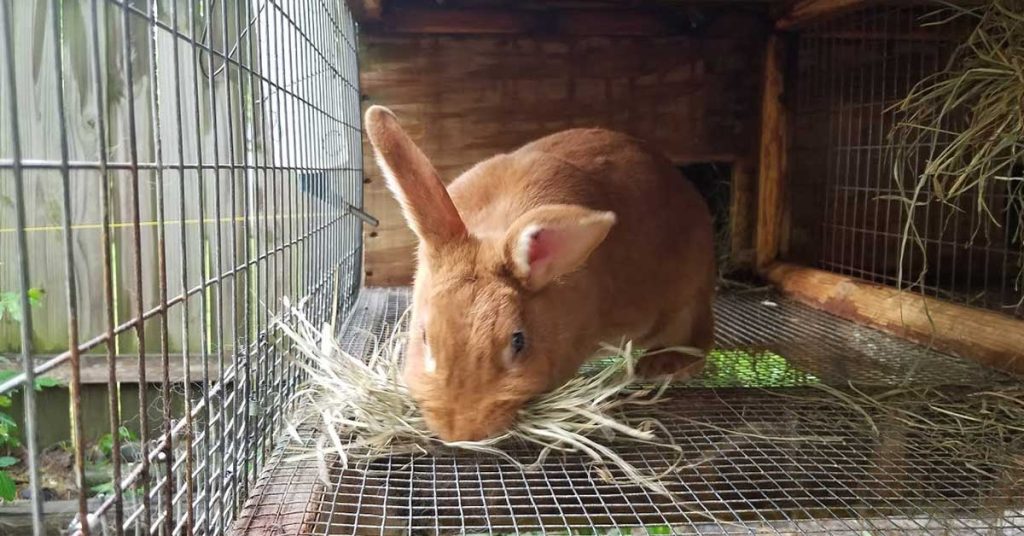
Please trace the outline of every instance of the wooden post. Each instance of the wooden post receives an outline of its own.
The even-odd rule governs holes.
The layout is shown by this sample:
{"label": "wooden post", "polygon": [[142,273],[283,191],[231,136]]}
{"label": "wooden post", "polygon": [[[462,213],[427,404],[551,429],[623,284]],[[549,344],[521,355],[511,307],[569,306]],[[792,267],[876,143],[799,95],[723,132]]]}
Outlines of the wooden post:
{"label": "wooden post", "polygon": [[757,155],[753,157],[745,157],[734,160],[731,175],[730,238],[730,256],[735,268],[742,269],[753,269],[755,260],[755,240],[757,205]]}
{"label": "wooden post", "polygon": [[770,36],[767,43],[763,79],[760,148],[758,174],[758,217],[756,247],[756,264],[760,268],[775,260],[779,254],[785,213],[788,140],[788,118],[784,99],[785,71],[787,48],[785,36],[777,33]]}
{"label": "wooden post", "polygon": [[1012,373],[1024,375],[1024,321],[994,312],[955,304],[914,293],[820,270],[783,263],[772,263],[761,272],[785,294],[813,307],[932,347],[938,350]]}

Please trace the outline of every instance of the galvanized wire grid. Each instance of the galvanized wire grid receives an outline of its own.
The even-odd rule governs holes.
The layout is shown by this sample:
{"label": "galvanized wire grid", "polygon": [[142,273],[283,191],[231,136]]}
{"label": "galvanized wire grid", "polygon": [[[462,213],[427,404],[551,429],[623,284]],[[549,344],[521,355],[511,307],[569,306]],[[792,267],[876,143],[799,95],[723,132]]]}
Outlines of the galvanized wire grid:
{"label": "galvanized wire grid", "polygon": [[[966,195],[950,206],[931,199],[930,189],[921,193],[930,203],[916,211],[915,222],[925,246],[924,254],[912,244],[902,264],[904,281],[898,281],[899,254],[905,220],[904,208],[892,197],[901,195],[893,178],[892,153],[887,149],[888,135],[896,116],[887,110],[905,96],[917,82],[943,68],[954,47],[969,31],[970,19],[962,17],[950,24],[931,26],[923,24],[943,17],[927,17],[943,6],[935,3],[922,7],[881,7],[864,9],[814,25],[799,33],[792,96],[794,111],[791,204],[793,212],[791,254],[796,260],[811,263],[832,271],[890,285],[915,283],[927,261],[928,271],[917,287],[932,296],[1024,316],[1024,286],[1016,277],[1022,262],[1020,247],[1012,242],[1021,220],[1020,208],[1011,202],[1012,180],[983,193],[999,224],[976,216],[977,193]],[[929,148],[921,146],[911,167],[923,167]]]}
{"label": "galvanized wire grid", "polygon": [[[946,448],[921,448],[922,440],[911,430],[875,415],[882,427],[878,436],[866,431],[860,412],[813,393],[812,384],[847,385],[848,380],[882,389],[905,384],[980,388],[1013,381],[1004,376],[808,308],[765,292],[724,294],[716,305],[720,349],[707,373],[693,384],[672,390],[671,400],[654,411],[695,465],[674,475],[668,483],[675,499],[658,496],[641,487],[606,483],[580,457],[551,457],[539,471],[525,471],[495,457],[453,452],[383,457],[362,468],[333,472],[328,485],[318,481],[316,462],[281,462],[282,458],[309,448],[293,444],[280,448],[259,480],[237,527],[244,534],[392,534],[565,532],[599,534],[634,529],[656,533],[745,534],[1019,534],[1024,532],[1023,475],[980,468]],[[365,289],[341,338],[352,352],[360,352],[370,337],[386,336],[407,306],[407,290]],[[633,464],[654,469],[668,465],[664,450],[631,446],[622,455]],[[523,462],[533,461],[534,449],[512,446],[511,453]],[[938,423],[947,422],[938,413],[928,415]],[[982,439],[995,443],[1007,439],[994,436]]]}
{"label": "galvanized wire grid", "polygon": [[[359,293],[362,221],[374,222],[362,210],[361,121],[355,24],[342,0],[294,0],[129,2],[120,0],[44,1],[0,0],[1,69],[0,100],[0,291],[20,294],[20,332],[0,325],[0,351],[21,356],[22,372],[0,385],[0,394],[17,390],[24,399],[25,459],[36,534],[43,534],[39,456],[38,431],[54,424],[37,421],[38,396],[29,386],[41,375],[67,376],[72,399],[74,467],[79,485],[79,520],[72,533],[218,534],[226,531],[264,465],[289,398],[303,375],[285,360],[292,350],[270,323],[284,296],[302,303],[312,322],[343,321]],[[98,364],[106,371],[113,490],[90,499],[81,487],[94,439],[83,435],[82,362]],[[127,376],[159,386],[158,396],[139,388],[137,401],[117,395]],[[29,303],[30,288],[49,289],[41,308]],[[122,426],[139,438],[130,445]],[[44,340],[47,354],[33,346]]]}

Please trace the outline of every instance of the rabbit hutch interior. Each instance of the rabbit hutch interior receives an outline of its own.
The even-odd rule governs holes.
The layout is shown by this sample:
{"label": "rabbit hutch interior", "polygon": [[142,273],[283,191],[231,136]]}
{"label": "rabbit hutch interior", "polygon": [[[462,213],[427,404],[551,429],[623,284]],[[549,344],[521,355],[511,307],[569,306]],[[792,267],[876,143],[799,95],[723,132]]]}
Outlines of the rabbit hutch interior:
{"label": "rabbit hutch interior", "polygon": [[[850,0],[248,0],[0,0],[0,394],[0,532],[7,534],[386,534],[399,533],[1024,534],[1024,115],[1024,1],[945,3]],[[568,128],[602,127],[633,136],[662,154],[674,180],[691,182],[710,211],[705,256],[715,258],[714,343],[702,371],[615,415],[641,419],[647,440],[630,442],[606,428],[571,447],[510,439],[491,452],[431,442],[353,461],[338,456],[357,436],[295,417],[310,412],[309,382],[328,375],[307,357],[319,347],[294,335],[306,325],[335,338],[354,371],[406,330],[418,243],[374,153],[363,113],[373,105],[386,106],[446,184],[485,159]],[[673,273],[666,257],[617,265],[626,274],[645,263]],[[629,358],[585,364],[584,380]],[[561,317],[598,313],[549,302]],[[623,466],[657,479],[657,487],[625,476]],[[607,452],[623,464],[597,463]]]}

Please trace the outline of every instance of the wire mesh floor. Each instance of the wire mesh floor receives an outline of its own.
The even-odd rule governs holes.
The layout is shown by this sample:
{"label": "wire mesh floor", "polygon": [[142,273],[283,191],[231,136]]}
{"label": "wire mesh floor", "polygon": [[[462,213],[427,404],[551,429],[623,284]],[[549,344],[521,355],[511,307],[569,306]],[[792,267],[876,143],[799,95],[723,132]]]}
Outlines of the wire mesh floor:
{"label": "wire mesh floor", "polygon": [[[719,346],[702,377],[672,390],[670,399],[657,408],[657,416],[694,463],[666,480],[673,498],[656,495],[644,488],[607,482],[581,457],[548,458],[538,471],[522,470],[510,462],[475,454],[443,452],[427,456],[398,455],[377,460],[363,470],[334,470],[329,486],[319,481],[316,462],[283,462],[296,447],[282,446],[258,482],[237,527],[248,534],[552,533],[851,534],[1024,534],[1024,432],[993,426],[964,427],[962,419],[930,402],[976,400],[979,393],[1022,388],[1018,382],[1001,374],[828,315],[764,291],[721,294],[717,303]],[[363,352],[371,334],[382,335],[394,326],[409,302],[406,289],[365,290],[341,337],[350,352]],[[849,403],[853,393],[883,392],[889,394],[927,391],[926,397],[891,408]],[[631,463],[656,470],[670,463],[664,448],[631,446],[618,451]],[[535,450],[512,448],[509,453],[526,464],[534,459]],[[913,425],[906,415],[920,415],[927,426]]]}

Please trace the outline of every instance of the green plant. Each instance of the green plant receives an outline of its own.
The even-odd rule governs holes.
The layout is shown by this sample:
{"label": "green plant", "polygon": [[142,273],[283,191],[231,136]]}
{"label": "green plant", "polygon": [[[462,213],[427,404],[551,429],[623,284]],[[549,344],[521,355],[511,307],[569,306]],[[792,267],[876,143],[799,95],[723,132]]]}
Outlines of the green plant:
{"label": "green plant", "polygon": [[[97,447],[103,454],[108,459],[112,458],[113,454],[113,437],[111,433],[106,433],[97,440]],[[118,428],[118,434],[121,442],[135,441],[136,437],[130,430],[123,426]]]}
{"label": "green plant", "polygon": [[709,366],[706,375],[706,381],[710,386],[721,387],[733,386],[750,387],[776,387],[817,384],[821,381],[813,375],[802,371],[789,364],[785,357],[769,351],[754,352],[742,350],[717,349],[712,351],[708,357]]}
{"label": "green plant", "polygon": [[[20,462],[19,458],[10,455],[11,451],[22,446],[18,437],[18,426],[8,411],[12,404],[11,394],[18,390],[14,389],[0,396],[0,452],[4,453],[0,458],[0,501],[13,501],[17,495],[16,483],[7,469]],[[0,321],[7,319],[19,324],[24,320],[24,314],[20,292],[0,292]],[[39,288],[30,288],[27,292],[29,305],[35,307],[40,305],[46,290]],[[60,385],[59,381],[53,378],[42,376],[34,379],[33,388],[39,390]],[[0,371],[0,383],[17,375],[19,371],[12,369]],[[10,360],[0,355],[0,364],[9,364]]]}
{"label": "green plant", "polygon": [[99,484],[90,487],[90,491],[96,494],[110,494],[114,492],[114,485],[113,480]]}
{"label": "green plant", "polygon": [[[20,292],[0,292],[0,321],[10,317],[14,322],[19,323],[23,320],[23,313]],[[31,306],[40,306],[42,298],[45,294],[45,290],[40,288],[30,288],[28,291],[28,299]]]}
{"label": "green plant", "polygon": [[20,447],[20,442],[17,435],[17,424],[5,410],[11,407],[12,401],[10,397],[5,395],[0,395],[0,425],[0,449],[5,450]]}
{"label": "green plant", "polygon": [[[0,461],[0,500],[11,501],[15,499],[16,493],[16,485],[6,468],[18,463],[18,459],[12,456],[1,456]],[[20,446],[20,442],[17,436],[17,425],[6,411],[0,410],[0,449],[7,450]],[[0,395],[0,408],[9,408],[12,402],[9,396]]]}
{"label": "green plant", "polygon": [[16,485],[13,479],[8,472],[4,470],[0,470],[0,500],[5,501],[13,501],[16,497]]}

